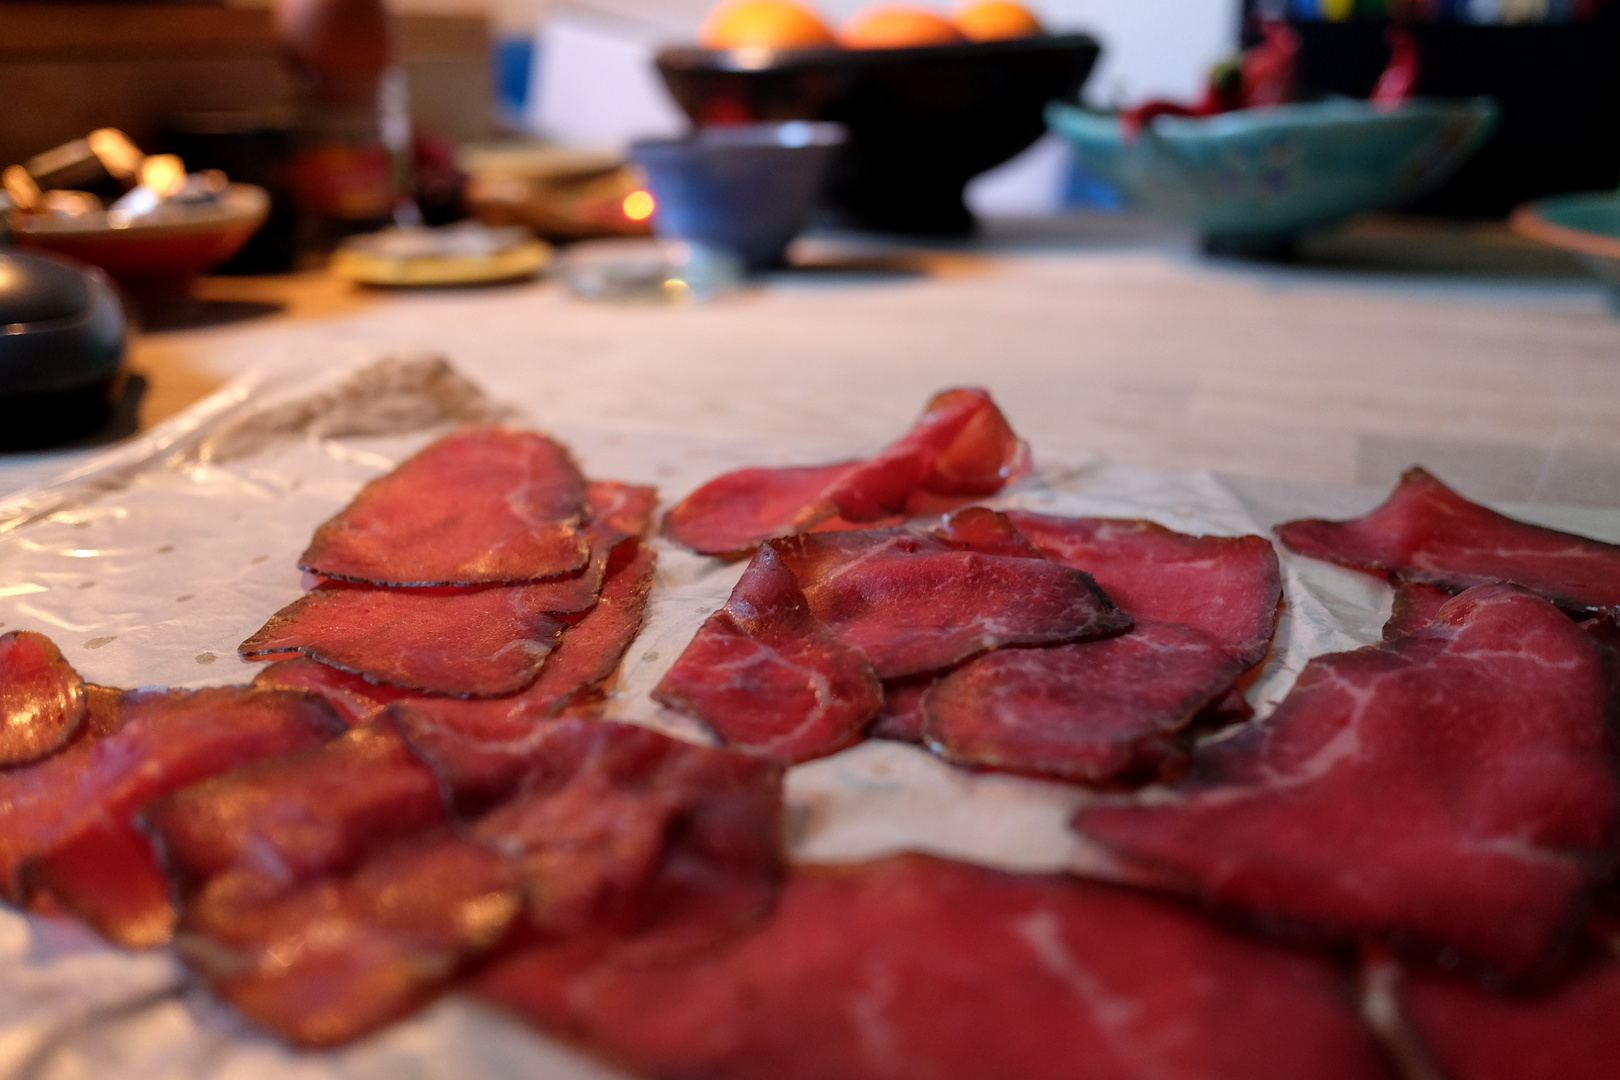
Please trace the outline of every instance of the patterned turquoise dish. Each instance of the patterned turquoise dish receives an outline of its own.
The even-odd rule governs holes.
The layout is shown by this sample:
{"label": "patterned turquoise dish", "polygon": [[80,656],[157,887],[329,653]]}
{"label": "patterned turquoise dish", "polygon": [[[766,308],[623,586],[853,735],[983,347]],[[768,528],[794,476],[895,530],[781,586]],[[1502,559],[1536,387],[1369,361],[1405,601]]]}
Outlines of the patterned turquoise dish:
{"label": "patterned turquoise dish", "polygon": [[1448,101],[1419,99],[1385,112],[1364,101],[1337,99],[1239,111],[1210,117],[1156,117],[1133,143],[1125,140],[1118,117],[1055,101],[1045,109],[1049,127],[1068,140],[1082,165],[1152,214],[1189,225],[1204,234],[1206,245],[1217,250],[1262,251],[1287,246],[1299,232],[1333,225],[1361,211],[1400,206],[1437,186],[1485,142],[1495,129],[1499,111],[1489,98]]}
{"label": "patterned turquoise dish", "polygon": [[1574,253],[1608,286],[1610,306],[1620,315],[1620,192],[1593,192],[1555,196],[1525,204],[1516,210],[1509,221],[1514,229],[1522,234]]}

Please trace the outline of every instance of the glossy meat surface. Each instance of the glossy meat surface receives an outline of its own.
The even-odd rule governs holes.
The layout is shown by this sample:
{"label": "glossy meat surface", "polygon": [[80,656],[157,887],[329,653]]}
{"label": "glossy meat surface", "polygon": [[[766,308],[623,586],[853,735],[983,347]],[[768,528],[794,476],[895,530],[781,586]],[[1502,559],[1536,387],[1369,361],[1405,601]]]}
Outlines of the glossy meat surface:
{"label": "glossy meat surface", "polygon": [[31,631],[12,631],[0,636],[0,767],[11,767],[46,757],[67,743],[84,723],[88,710],[85,683],[48,637]]}

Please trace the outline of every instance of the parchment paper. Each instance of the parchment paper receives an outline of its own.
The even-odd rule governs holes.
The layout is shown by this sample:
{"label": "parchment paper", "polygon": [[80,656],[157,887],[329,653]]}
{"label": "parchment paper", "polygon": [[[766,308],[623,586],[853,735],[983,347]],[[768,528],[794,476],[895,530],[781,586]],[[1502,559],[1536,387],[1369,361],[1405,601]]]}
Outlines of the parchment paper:
{"label": "parchment paper", "polygon": [[[114,686],[246,683],[257,668],[238,659],[235,646],[303,590],[295,561],[316,525],[344,505],[360,485],[458,423],[504,419],[522,423],[522,412],[490,400],[437,355],[391,355],[322,375],[323,363],[245,377],[140,439],[90,461],[48,486],[0,500],[0,628],[48,633],[86,678]],[[134,953],[108,946],[70,920],[0,912],[0,1077],[33,1080],[373,1080],[414,1078],[590,1080],[619,1076],[497,1012],[454,994],[418,1016],[340,1051],[299,1053],[254,1030],[214,1000],[163,950]],[[1065,785],[964,772],[906,745],[872,741],[788,773],[788,851],[796,861],[843,861],[921,849],[1015,870],[1107,871],[1106,860],[1065,826],[1087,793]],[[1055,513],[1148,518],[1189,533],[1258,534],[1290,516],[1354,516],[1377,504],[1384,492],[1137,468],[1090,459],[1054,459],[1035,446],[1036,471],[989,504]],[[657,484],[667,506],[716,473],[744,465],[814,463],[851,457],[876,447],[733,441],[720,432],[673,434],[595,426],[583,419],[553,428],[590,476]],[[1390,590],[1370,577],[1282,553],[1287,602],[1272,655],[1248,695],[1262,717],[1281,699],[1308,657],[1376,641],[1389,609]],[[741,571],[659,542],[659,574],[645,629],[628,654],[607,714],[702,742],[706,736],[692,721],[654,704],[647,695],[708,613],[722,604]],[[1517,516],[1612,541],[1620,540],[1620,511],[1539,506],[1503,508]]]}

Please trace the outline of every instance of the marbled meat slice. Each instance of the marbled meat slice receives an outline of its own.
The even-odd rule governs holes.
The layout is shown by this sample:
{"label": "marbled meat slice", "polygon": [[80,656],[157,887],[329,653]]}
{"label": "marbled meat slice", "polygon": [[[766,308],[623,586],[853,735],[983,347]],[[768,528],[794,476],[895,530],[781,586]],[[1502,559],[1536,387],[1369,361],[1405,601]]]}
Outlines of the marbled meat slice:
{"label": "marbled meat slice", "polygon": [[1033,649],[1002,649],[980,657],[941,677],[922,699],[924,743],[947,760],[966,766],[999,769],[1084,783],[1149,780],[1185,753],[1174,738],[1228,689],[1249,665],[1191,626],[1139,617],[1129,633],[1105,640]]}
{"label": "marbled meat slice", "polygon": [[1134,617],[1177,623],[1195,628],[1251,666],[1263,660],[1270,647],[1283,594],[1279,562],[1272,544],[1262,537],[1192,536],[1144,520],[1064,517],[1013,510],[1007,514],[1013,525],[1051,559],[1089,573],[1114,602]]}
{"label": "marbled meat slice", "polygon": [[829,486],[860,462],[845,462],[822,466],[783,468],[749,468],[726,473],[700,486],[666,514],[662,527],[666,536],[697,552],[730,560],[746,557],[764,540],[803,531],[836,512],[824,498]]}
{"label": "marbled meat slice", "polygon": [[113,734],[79,743],[60,754],[7,779],[15,780],[0,819],[0,844],[7,870],[9,896],[40,888],[114,941],[134,947],[167,941],[173,922],[168,883],[159,871],[151,846],[134,823],[137,810],[155,797],[248,763],[324,742],[343,728],[325,701],[302,693],[223,688],[194,691],[150,691],[125,694],[122,726]]}
{"label": "marbled meat slice", "polygon": [[205,978],[215,993],[251,1020],[301,1047],[340,1046],[413,1012],[442,992],[461,971],[491,951],[508,935],[522,907],[511,860],[444,827],[376,853],[352,873],[307,881],[264,903],[236,910],[229,921],[212,927],[205,938],[183,925],[176,937],[176,948]]}
{"label": "marbled meat slice", "polygon": [[[528,929],[538,939],[557,940],[589,935],[615,940],[615,950],[649,959],[696,951],[754,925],[771,909],[781,875],[780,845],[782,769],[759,757],[694,745],[637,726],[566,718],[540,726],[522,770],[513,772],[517,794],[475,822],[468,835],[513,858],[523,888]],[[456,752],[441,745],[439,752],[449,775],[467,774],[443,758]]]}
{"label": "marbled meat slice", "polygon": [[1379,1080],[1387,1075],[1347,1003],[1339,972],[1324,959],[1231,935],[1177,906],[1145,895],[1056,875],[1016,875],[915,854],[860,865],[794,867],[770,923],[727,949],[683,963],[657,965],[606,957],[589,945],[510,952],[472,982],[475,993],[627,1069],[644,1075],[732,1080],[890,1080],[900,1076],[965,1080],[1300,1080]]}
{"label": "marbled meat slice", "polygon": [[992,494],[1029,469],[1028,453],[985,390],[957,388],[932,398],[922,418],[900,439],[870,459],[815,467],[746,469],[724,474],[701,486],[668,513],[664,523],[665,535],[700,553],[731,559],[746,557],[761,541],[807,531],[832,518],[859,525],[952,508],[966,499]]}
{"label": "marbled meat slice", "polygon": [[1445,1080],[1612,1080],[1620,1068],[1620,1026],[1613,1021],[1620,1012],[1620,961],[1611,953],[1591,960],[1569,980],[1548,992],[1525,996],[1500,997],[1458,978],[1422,971],[1409,971],[1402,981],[1402,1009],[1423,1050]]}
{"label": "marbled meat slice", "polygon": [[1391,614],[1383,628],[1383,638],[1387,641],[1410,633],[1427,625],[1437,617],[1441,608],[1454,594],[1450,591],[1438,586],[1397,576],[1393,583],[1395,591]]}
{"label": "marbled meat slice", "polygon": [[651,487],[626,484],[614,481],[591,481],[587,488],[592,517],[583,530],[591,547],[587,565],[575,575],[532,585],[531,602],[538,608],[557,614],[576,614],[590,610],[600,598],[611,560],[620,546],[646,532],[657,503],[656,490]]}
{"label": "marbled meat slice", "polygon": [[1552,953],[1615,844],[1619,800],[1605,724],[1614,711],[1613,653],[1548,603],[1512,586],[1477,586],[1445,604],[1437,621],[1396,641],[1313,659],[1273,716],[1205,750],[1177,800],[1153,805],[1097,805],[1080,811],[1075,824],[1087,837],[1112,849],[1129,879],[1186,894],[1263,922],[1325,935],[1383,937],[1400,946],[1444,949],[1507,978],[1523,977]]}
{"label": "marbled meat slice", "polygon": [[810,534],[773,541],[771,545],[797,581],[814,614],[845,641],[863,651],[882,680],[942,670],[982,651],[1010,645],[1052,644],[1108,636],[1128,629],[1132,618],[1115,606],[1089,575],[1048,559],[975,550],[931,532],[899,528]]}
{"label": "marbled meat slice", "polygon": [[1147,521],[1064,517],[1013,511],[1006,518],[1051,559],[1092,574],[1101,588],[1136,619],[1133,629],[1115,638],[1037,649],[1002,650],[973,660],[942,678],[921,702],[925,744],[954,763],[1048,776],[1084,783],[1147,780],[1184,755],[1178,736],[1267,654],[1275,627],[1282,590],[1279,564],[1271,544],[1260,537],[1190,536]]}
{"label": "marbled meat slice", "polygon": [[653,699],[696,717],[729,744],[791,764],[821,757],[858,742],[882,703],[882,689],[867,656],[836,634],[814,615],[801,589],[772,545],[761,547],[722,608],[711,615],[654,690]]}
{"label": "marbled meat slice", "polygon": [[1620,611],[1620,546],[1521,522],[1466,500],[1421,468],[1409,469],[1386,502],[1362,518],[1343,522],[1307,519],[1281,524],[1276,532],[1286,546],[1302,554],[1375,573],[1399,573],[1412,580],[1436,584],[1454,592],[1487,582],[1508,582],[1522,586],[1570,611],[1598,613]]}
{"label": "marbled meat slice", "polygon": [[367,484],[344,510],[320,526],[299,562],[301,568],[327,577],[390,586],[428,586],[526,582],[572,573],[586,564],[590,547],[579,525],[587,511],[585,482],[562,446],[542,435],[495,427],[465,429],[435,442],[387,474]]}
{"label": "marbled meat slice", "polygon": [[85,683],[48,637],[31,631],[12,631],[0,636],[0,767],[16,766],[48,756],[66,744],[83,725],[88,709]]}
{"label": "marbled meat slice", "polygon": [[238,647],[243,657],[251,660],[295,651],[372,681],[424,692],[472,696],[491,696],[515,692],[532,682],[559,639],[563,623],[546,608],[547,584],[498,586],[478,590],[437,592],[374,588],[329,581],[280,610],[267,624]]}

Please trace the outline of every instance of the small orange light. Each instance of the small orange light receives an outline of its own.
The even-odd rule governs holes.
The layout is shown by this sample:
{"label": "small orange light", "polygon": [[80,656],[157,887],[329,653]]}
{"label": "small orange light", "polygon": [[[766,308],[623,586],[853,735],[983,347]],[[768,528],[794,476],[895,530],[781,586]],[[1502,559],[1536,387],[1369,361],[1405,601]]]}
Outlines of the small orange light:
{"label": "small orange light", "polygon": [[184,186],[186,179],[186,170],[180,158],[172,154],[160,154],[146,157],[141,163],[139,174],[141,184],[153,190],[160,196],[166,197],[177,192]]}
{"label": "small orange light", "polygon": [[632,221],[640,222],[649,219],[654,213],[656,209],[656,201],[650,193],[644,190],[636,190],[626,195],[622,203],[622,209],[625,217]]}

